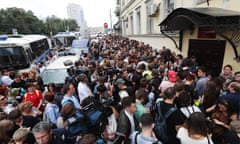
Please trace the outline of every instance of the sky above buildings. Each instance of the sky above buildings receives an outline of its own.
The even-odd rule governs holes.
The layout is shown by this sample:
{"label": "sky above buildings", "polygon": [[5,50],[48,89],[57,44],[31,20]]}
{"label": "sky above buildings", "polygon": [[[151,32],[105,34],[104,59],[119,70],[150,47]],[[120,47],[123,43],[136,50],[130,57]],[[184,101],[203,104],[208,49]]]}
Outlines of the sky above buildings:
{"label": "sky above buildings", "polygon": [[111,11],[112,23],[113,25],[116,21],[116,18],[114,12],[116,5],[116,0],[0,0],[0,8],[4,8],[15,7],[22,8],[26,10],[30,10],[33,11],[34,15],[38,16],[41,19],[45,18],[45,17],[54,15],[60,18],[67,18],[67,11],[66,6],[67,8],[68,3],[72,3],[80,5],[83,8],[85,20],[87,21],[87,25],[90,27],[94,27],[101,26],[106,22],[110,25],[110,13]]}

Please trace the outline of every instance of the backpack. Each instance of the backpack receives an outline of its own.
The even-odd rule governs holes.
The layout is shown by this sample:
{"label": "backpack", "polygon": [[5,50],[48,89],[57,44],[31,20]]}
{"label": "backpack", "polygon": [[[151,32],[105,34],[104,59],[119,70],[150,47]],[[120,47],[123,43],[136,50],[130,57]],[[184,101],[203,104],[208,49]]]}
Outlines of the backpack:
{"label": "backpack", "polygon": [[74,136],[79,134],[82,133],[88,133],[88,129],[89,121],[85,113],[81,111],[77,111],[77,112],[66,120],[66,129],[69,134]]}
{"label": "backpack", "polygon": [[[67,132],[71,135],[77,135],[81,133],[98,133],[98,130],[100,130],[99,124],[100,125],[104,118],[106,118],[104,112],[99,109],[95,108],[94,107],[94,103],[90,103],[90,104],[84,107],[80,110],[79,110],[73,115],[66,119],[66,128]],[[63,103],[73,103],[70,99]]]}
{"label": "backpack", "polygon": [[89,123],[88,128],[88,132],[92,133],[96,135],[100,135],[104,130],[106,125],[107,125],[107,119],[108,115],[106,111],[105,110],[105,109],[100,108],[98,104],[94,102],[91,102],[90,104],[82,108],[82,110],[86,115]]}
{"label": "backpack", "polygon": [[161,105],[160,103],[162,102],[159,102],[156,104],[157,108],[157,114],[158,114],[156,119],[155,120],[155,126],[153,130],[154,130],[155,134],[158,139],[159,140],[163,143],[166,143],[168,140],[167,128],[166,124],[166,120],[173,112],[177,110],[177,109],[173,107],[171,108],[163,115],[161,109]]}

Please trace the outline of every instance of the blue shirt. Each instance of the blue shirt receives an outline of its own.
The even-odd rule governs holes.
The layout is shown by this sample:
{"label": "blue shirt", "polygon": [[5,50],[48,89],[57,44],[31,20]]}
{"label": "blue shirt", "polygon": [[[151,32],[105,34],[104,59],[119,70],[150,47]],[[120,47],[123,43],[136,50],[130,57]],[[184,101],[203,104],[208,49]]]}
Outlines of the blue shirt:
{"label": "blue shirt", "polygon": [[219,98],[218,100],[223,99],[228,100],[233,111],[239,113],[240,103],[240,93],[229,93],[220,97]]}
{"label": "blue shirt", "polygon": [[134,132],[133,135],[131,142],[131,144],[135,144],[135,142],[136,144],[135,139],[137,140],[137,144],[151,144],[155,143],[157,144],[161,144],[163,143],[159,141],[158,142],[156,138],[152,137],[147,137],[143,136],[140,132],[137,136],[136,138],[136,134],[139,132]]}
{"label": "blue shirt", "polygon": [[198,98],[202,97],[206,89],[206,84],[208,80],[208,77],[202,77],[197,81],[196,85],[196,89]]}
{"label": "blue shirt", "polygon": [[80,104],[77,98],[74,96],[68,97],[70,96],[64,96],[61,102],[62,108],[63,106],[63,105],[67,100],[71,100],[73,102],[76,109],[80,109]]}
{"label": "blue shirt", "polygon": [[44,122],[45,121],[47,121],[53,124],[56,124],[57,120],[60,115],[59,109],[57,105],[56,104],[48,103],[46,106],[43,117]]}

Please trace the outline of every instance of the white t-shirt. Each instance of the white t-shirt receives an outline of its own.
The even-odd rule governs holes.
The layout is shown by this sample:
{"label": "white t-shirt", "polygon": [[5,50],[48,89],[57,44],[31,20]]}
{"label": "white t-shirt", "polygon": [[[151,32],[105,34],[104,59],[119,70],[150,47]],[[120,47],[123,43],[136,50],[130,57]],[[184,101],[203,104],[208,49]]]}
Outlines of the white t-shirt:
{"label": "white t-shirt", "polygon": [[11,85],[14,80],[12,80],[9,76],[3,75],[1,78],[1,84],[3,84],[9,86]]}
{"label": "white t-shirt", "polygon": [[177,134],[177,138],[180,140],[181,144],[208,144],[208,139],[209,139],[210,144],[214,144],[213,143],[210,137],[207,139],[207,137],[206,137],[202,139],[195,139],[191,138],[188,136],[188,132],[187,129],[186,129],[182,127],[178,130]]}
{"label": "white t-shirt", "polygon": [[80,101],[80,105],[84,99],[90,96],[93,96],[93,93],[92,92],[86,83],[79,82],[78,87],[78,94]]}

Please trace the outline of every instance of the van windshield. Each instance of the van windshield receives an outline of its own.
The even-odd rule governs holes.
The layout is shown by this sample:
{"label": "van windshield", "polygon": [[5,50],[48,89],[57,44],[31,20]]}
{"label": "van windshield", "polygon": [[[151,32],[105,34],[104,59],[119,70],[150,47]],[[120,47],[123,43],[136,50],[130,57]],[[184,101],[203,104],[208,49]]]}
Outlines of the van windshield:
{"label": "van windshield", "polygon": [[72,43],[72,41],[76,38],[74,36],[70,36],[66,37],[62,36],[58,36],[60,37],[55,37],[54,40],[55,42],[54,43],[56,47],[61,47],[63,45],[66,47],[70,47]]}
{"label": "van windshield", "polygon": [[0,69],[3,69],[11,67],[17,69],[21,68],[25,68],[29,66],[29,64],[25,57],[23,48],[21,47],[1,47],[0,50]]}

